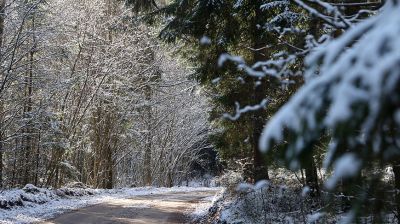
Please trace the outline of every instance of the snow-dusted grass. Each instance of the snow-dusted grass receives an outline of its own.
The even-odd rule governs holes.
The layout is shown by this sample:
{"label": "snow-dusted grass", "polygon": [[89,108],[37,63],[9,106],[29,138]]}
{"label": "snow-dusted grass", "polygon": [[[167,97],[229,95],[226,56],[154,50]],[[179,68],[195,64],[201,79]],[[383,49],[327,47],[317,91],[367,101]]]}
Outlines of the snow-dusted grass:
{"label": "snow-dusted grass", "polygon": [[[109,190],[105,189],[74,189],[68,188],[69,192],[84,191],[90,191],[92,195],[69,196],[64,194],[55,193],[60,190],[50,190],[37,188],[39,192],[28,193],[24,190],[17,189],[4,191],[0,193],[0,201],[4,201],[12,199],[21,202],[16,205],[12,206],[8,209],[0,209],[0,223],[4,224],[29,223],[39,222],[53,217],[58,214],[83,207],[110,201],[114,199],[129,198],[136,196],[160,193],[177,192],[185,192],[206,190],[210,190],[210,188],[175,187],[171,188],[162,188],[144,187],[142,188],[131,188],[113,189]],[[28,201],[20,199],[22,194],[22,197],[30,197]]]}

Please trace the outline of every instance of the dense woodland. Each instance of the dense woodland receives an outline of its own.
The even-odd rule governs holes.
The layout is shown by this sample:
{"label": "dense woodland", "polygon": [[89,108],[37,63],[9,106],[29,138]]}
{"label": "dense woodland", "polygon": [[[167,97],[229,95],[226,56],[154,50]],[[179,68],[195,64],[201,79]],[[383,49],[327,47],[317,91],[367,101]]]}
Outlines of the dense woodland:
{"label": "dense woodland", "polygon": [[60,187],[72,181],[79,181],[97,188],[110,188],[124,186],[174,186],[207,173],[215,175],[221,171],[239,173],[241,181],[254,184],[266,179],[273,183],[275,174],[283,171],[296,174],[301,189],[307,189],[310,201],[319,203],[312,211],[345,215],[347,221],[383,223],[390,216],[400,220],[400,91],[400,0],[373,1],[267,0],[174,0],[168,1],[126,0],[1,0],[0,41],[0,183],[3,188],[19,187],[29,183],[45,187]]}
{"label": "dense woodland", "polygon": [[194,162],[201,164],[200,151],[208,146],[206,135],[208,131],[207,106],[204,96],[196,93],[196,82],[186,79],[192,70],[177,58],[171,58],[174,49],[165,47],[157,39],[156,30],[134,19],[135,14],[121,2],[109,0],[89,1],[35,1],[2,1],[2,15],[0,25],[2,40],[1,45],[0,158],[1,187],[16,187],[31,183],[38,186],[60,187],[71,181],[80,181],[93,187],[110,188],[118,186],[145,185],[171,186],[187,178]]}

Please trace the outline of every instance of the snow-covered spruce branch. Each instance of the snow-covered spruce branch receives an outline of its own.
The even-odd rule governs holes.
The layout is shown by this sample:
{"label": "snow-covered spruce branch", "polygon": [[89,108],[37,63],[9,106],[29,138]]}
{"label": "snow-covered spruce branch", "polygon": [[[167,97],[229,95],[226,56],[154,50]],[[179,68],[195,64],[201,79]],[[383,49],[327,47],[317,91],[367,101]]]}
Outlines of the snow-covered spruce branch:
{"label": "snow-covered spruce branch", "polygon": [[285,57],[279,55],[278,58],[265,61],[260,61],[251,66],[247,65],[243,58],[239,56],[233,56],[229,54],[225,53],[220,55],[218,62],[218,66],[221,67],[223,66],[225,62],[230,61],[236,64],[238,69],[244,71],[247,75],[258,78],[264,78],[269,76],[281,79],[287,70],[286,68],[291,64],[295,62],[295,61],[299,55],[302,55],[306,52],[304,51],[298,53],[292,54]]}
{"label": "snow-covered spruce branch", "polygon": [[[399,125],[400,120],[398,114],[398,87],[400,83],[400,42],[398,37],[400,33],[400,22],[399,5],[394,5],[389,1],[378,15],[365,20],[351,28],[340,37],[323,46],[321,46],[306,58],[308,76],[312,77],[271,119],[267,124],[260,140],[260,148],[264,151],[271,150],[274,144],[287,140],[286,135],[295,136],[288,145],[287,160],[291,161],[294,169],[298,164],[298,156],[310,142],[315,141],[327,128],[332,135],[332,140],[324,163],[325,167],[333,165],[335,169],[343,170],[341,164],[349,163],[358,164],[355,168],[359,170],[364,164],[360,162],[364,155],[361,151],[354,150],[349,154],[339,155],[337,148],[344,144],[351,149],[358,144],[365,144],[365,150],[371,150],[370,155],[382,153],[386,148],[382,147],[388,139],[381,137],[386,125],[381,116],[386,112],[392,112],[387,117]],[[335,174],[334,179],[329,182],[328,186],[331,190],[342,176]],[[346,129],[346,137],[341,136]],[[351,171],[354,175],[359,172]],[[369,113],[364,113],[365,109]]]}

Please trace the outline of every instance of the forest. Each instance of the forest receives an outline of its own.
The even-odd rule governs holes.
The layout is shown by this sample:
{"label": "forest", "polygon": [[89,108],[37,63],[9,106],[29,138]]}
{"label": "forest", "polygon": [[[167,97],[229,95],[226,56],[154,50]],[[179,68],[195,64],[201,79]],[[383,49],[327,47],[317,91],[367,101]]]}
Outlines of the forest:
{"label": "forest", "polygon": [[[142,213],[157,217],[148,204],[137,199],[150,200],[146,195],[155,194],[162,200],[181,194],[193,208],[180,216],[173,215],[166,223],[400,223],[400,0],[0,0],[0,223],[40,223],[68,210],[106,202],[131,199],[147,209]],[[40,211],[43,205],[69,203],[72,207]],[[110,223],[138,223],[131,217],[130,221],[115,220]],[[81,223],[99,223],[95,221],[78,217]]]}

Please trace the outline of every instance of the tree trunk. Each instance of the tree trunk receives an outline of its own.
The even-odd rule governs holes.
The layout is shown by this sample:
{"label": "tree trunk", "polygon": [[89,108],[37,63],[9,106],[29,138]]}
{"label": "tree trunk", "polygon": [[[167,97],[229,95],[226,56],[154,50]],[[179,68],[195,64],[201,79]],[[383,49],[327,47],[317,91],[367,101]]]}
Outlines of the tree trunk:
{"label": "tree trunk", "polygon": [[11,187],[15,187],[16,181],[15,182],[16,170],[16,160],[17,156],[18,144],[18,138],[15,138],[15,146],[13,158],[13,165],[12,172]]}
{"label": "tree trunk", "polygon": [[[4,184],[3,186],[3,134],[2,130],[0,130],[0,189],[3,188]],[[1,110],[0,112],[1,113]],[[0,115],[1,117],[1,114]],[[1,126],[0,128],[1,129]]]}
{"label": "tree trunk", "polygon": [[[4,110],[3,106],[3,101],[0,101],[0,188],[3,188],[3,155],[4,151],[3,146],[3,131],[4,133],[3,126],[3,116]],[[0,0],[0,49],[2,49],[3,43],[4,24],[5,2],[7,0]],[[0,60],[2,63],[3,59],[3,55],[1,51],[0,53]],[[0,73],[0,77],[4,76]]]}
{"label": "tree trunk", "polygon": [[[267,180],[269,179],[267,163],[265,156],[261,152],[259,146],[259,140],[261,136],[263,129],[266,115],[265,110],[261,109],[253,113],[253,125],[252,141],[254,169],[253,177],[255,182],[265,179]],[[257,28],[258,20],[264,12],[260,8],[262,1],[258,0],[256,5],[255,3],[255,16],[252,24],[254,28],[253,39],[253,63],[260,61],[266,60],[268,53],[261,49],[266,46],[262,37],[262,31]],[[262,83],[255,84],[253,95],[253,104],[258,104],[266,98],[265,92],[268,87],[267,83],[269,80],[266,79],[262,80],[254,80],[259,81]]]}
{"label": "tree trunk", "polygon": [[106,181],[105,188],[110,189],[114,188],[113,187],[113,166],[112,155],[112,151],[111,147],[107,147],[107,161],[106,174]]}
{"label": "tree trunk", "polygon": [[320,195],[320,191],[318,182],[318,178],[317,169],[314,159],[312,155],[310,155],[306,164],[305,169],[306,180],[306,184],[310,189],[310,195],[313,196],[318,196]]}
{"label": "tree trunk", "polygon": [[[151,127],[150,123],[152,118],[152,110],[150,105],[146,105],[144,113],[145,113],[147,128],[146,126],[147,130],[145,141],[144,163],[144,186],[148,186],[152,185],[151,164],[151,158],[152,142]],[[152,94],[150,85],[146,85],[145,90],[145,95],[146,103],[149,104]]]}
{"label": "tree trunk", "polygon": [[[268,167],[266,163],[265,157],[261,152],[258,146],[258,142],[262,132],[264,119],[262,119],[262,116],[257,116],[259,117],[254,118],[253,125],[253,155],[254,169],[253,173],[254,177],[253,177],[255,182],[259,181],[260,180],[269,180]],[[257,114],[259,113],[258,111]]]}
{"label": "tree trunk", "polygon": [[28,184],[32,179],[32,175],[31,177],[32,172],[33,162],[30,155],[33,153],[32,149],[33,141],[32,137],[33,133],[32,122],[32,116],[33,104],[32,100],[33,94],[33,76],[35,49],[36,45],[35,32],[35,18],[33,15],[31,22],[32,41],[31,44],[33,45],[30,50],[28,56],[27,54],[29,66],[27,71],[27,75],[25,79],[25,94],[26,102],[24,106],[24,118],[28,120],[26,125],[25,123],[24,134],[23,148],[25,161],[24,162],[24,169],[23,180],[22,184],[24,185]]}
{"label": "tree trunk", "polygon": [[396,216],[398,220],[399,223],[400,219],[400,192],[400,162],[396,162],[396,163],[392,165],[394,176],[394,182],[395,192],[396,212],[397,213]]}
{"label": "tree trunk", "polygon": [[39,173],[40,159],[40,136],[41,138],[40,129],[38,135],[38,140],[36,146],[36,153],[35,157],[36,162],[35,167],[35,172],[34,185],[37,186],[38,186]]}

